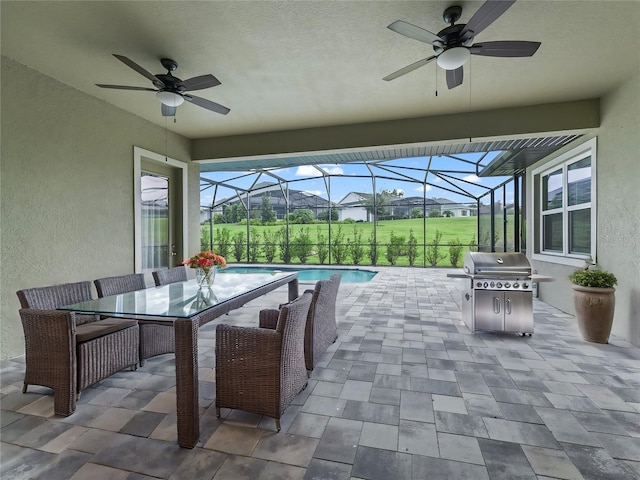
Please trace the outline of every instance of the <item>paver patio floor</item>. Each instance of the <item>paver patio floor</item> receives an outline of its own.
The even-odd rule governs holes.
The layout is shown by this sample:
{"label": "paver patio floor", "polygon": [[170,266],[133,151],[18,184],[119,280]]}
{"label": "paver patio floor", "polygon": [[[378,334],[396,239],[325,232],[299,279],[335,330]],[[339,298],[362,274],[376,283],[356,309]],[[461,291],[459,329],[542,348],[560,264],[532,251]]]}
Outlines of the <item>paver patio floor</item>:
{"label": "paver patio floor", "polygon": [[282,418],[282,432],[276,433],[273,419],[234,410],[223,410],[221,419],[215,418],[214,347],[216,323],[257,326],[259,309],[275,307],[287,299],[285,287],[203,327],[199,336],[201,440],[196,449],[182,449],[176,444],[174,359],[170,354],[151,359],[135,372],[122,371],[83,392],[74,415],[64,418],[53,415],[53,398],[49,389],[32,385],[26,395],[21,392],[25,358],[0,362],[1,428],[0,476],[4,479],[224,479],[368,479],[372,480],[473,479],[640,479],[640,348],[613,337],[607,346],[583,342],[572,317],[534,299],[535,332],[531,338],[505,333],[471,334],[461,321],[460,300],[461,280],[447,279],[448,269],[382,268],[371,283],[342,284],[338,300],[339,336],[314,371],[305,390],[299,394]]}

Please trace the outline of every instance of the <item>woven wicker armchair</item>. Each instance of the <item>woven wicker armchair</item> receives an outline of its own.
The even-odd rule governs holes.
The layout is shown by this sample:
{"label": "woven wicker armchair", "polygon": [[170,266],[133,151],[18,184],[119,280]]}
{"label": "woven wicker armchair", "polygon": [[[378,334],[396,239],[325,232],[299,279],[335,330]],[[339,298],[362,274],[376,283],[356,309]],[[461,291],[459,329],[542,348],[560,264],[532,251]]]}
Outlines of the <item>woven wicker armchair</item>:
{"label": "woven wicker armchair", "polygon": [[166,285],[168,284],[180,282],[187,281],[187,275],[185,266],[178,266],[171,268],[163,269],[152,272],[154,280],[156,286]]}
{"label": "woven wicker armchair", "polygon": [[[140,338],[139,354],[140,366],[144,365],[144,360],[158,355],[169,353],[173,353],[175,348],[175,338],[173,326],[161,325],[145,322],[139,322]],[[130,274],[126,275],[102,278],[94,281],[99,297],[114,295],[144,289],[146,288],[144,274]]]}
{"label": "woven wicker armchair", "polygon": [[54,310],[59,306],[71,304],[91,299],[91,283],[86,281],[46,287],[21,290],[17,292],[22,308],[20,312],[25,338],[26,366],[23,393],[27,392],[27,387],[31,384],[49,387],[54,390],[54,412],[59,415],[68,416],[74,412],[77,399],[81,391],[93,384],[127,367],[136,367],[138,361],[139,329],[136,321],[110,318],[102,319],[93,315],[78,315],[72,312]]}
{"label": "woven wicker armchair", "polygon": [[307,384],[303,345],[306,320],[311,301],[312,294],[306,293],[291,302],[281,307],[275,330],[233,326],[222,324],[218,325],[216,331],[216,413],[219,418],[221,408],[239,409],[275,418],[277,430],[280,431],[280,417],[292,400]]}
{"label": "woven wicker armchair", "polygon": [[[306,369],[310,375],[320,357],[337,338],[336,309],[336,301],[341,279],[341,274],[333,274],[329,280],[323,280],[316,282],[314,290],[308,290],[304,293],[311,293],[313,297],[306,324],[304,345]],[[278,310],[266,309],[259,312],[259,327],[273,329],[277,323]]]}

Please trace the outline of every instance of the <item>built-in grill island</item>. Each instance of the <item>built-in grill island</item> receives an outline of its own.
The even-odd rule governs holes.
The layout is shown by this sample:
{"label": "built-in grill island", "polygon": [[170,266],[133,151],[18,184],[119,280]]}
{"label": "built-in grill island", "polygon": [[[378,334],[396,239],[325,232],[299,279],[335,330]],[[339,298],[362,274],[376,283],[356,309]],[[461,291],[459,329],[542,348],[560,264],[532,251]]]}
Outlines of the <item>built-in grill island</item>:
{"label": "built-in grill island", "polygon": [[521,253],[500,253],[466,252],[462,274],[452,274],[448,276],[465,279],[465,287],[462,293],[462,320],[473,333],[482,330],[512,332],[531,335],[534,331],[532,296],[533,291],[532,280],[532,268],[526,256]]}

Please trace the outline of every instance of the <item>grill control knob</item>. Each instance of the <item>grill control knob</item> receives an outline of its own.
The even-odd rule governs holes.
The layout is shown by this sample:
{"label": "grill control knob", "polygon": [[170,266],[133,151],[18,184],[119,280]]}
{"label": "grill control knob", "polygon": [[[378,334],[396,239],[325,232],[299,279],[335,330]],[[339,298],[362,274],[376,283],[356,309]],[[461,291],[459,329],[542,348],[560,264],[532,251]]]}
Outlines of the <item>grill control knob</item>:
{"label": "grill control knob", "polygon": [[522,286],[523,289],[526,289],[530,286],[526,283],[523,283]]}
{"label": "grill control knob", "polygon": [[513,284],[513,288],[519,288],[519,286],[520,286],[517,282]]}
{"label": "grill control knob", "polygon": [[479,288],[482,287],[482,282],[477,282],[476,286]]}
{"label": "grill control knob", "polygon": [[493,288],[495,287],[495,283],[493,282],[494,281],[490,282],[490,287]]}
{"label": "grill control knob", "polygon": [[501,282],[497,282],[496,284],[497,288],[502,288],[502,284]]}
{"label": "grill control knob", "polygon": [[488,286],[488,282],[484,282],[484,288],[488,288],[489,284]]}
{"label": "grill control knob", "polygon": [[505,285],[504,283],[505,288],[510,288],[511,284],[509,282],[505,282]]}

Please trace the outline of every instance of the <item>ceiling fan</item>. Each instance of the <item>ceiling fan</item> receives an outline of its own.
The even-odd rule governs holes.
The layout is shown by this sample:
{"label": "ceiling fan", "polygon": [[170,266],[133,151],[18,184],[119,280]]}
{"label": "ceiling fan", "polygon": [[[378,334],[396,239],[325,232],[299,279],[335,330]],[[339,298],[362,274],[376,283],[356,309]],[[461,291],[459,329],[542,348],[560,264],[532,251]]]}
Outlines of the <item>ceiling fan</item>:
{"label": "ceiling fan", "polygon": [[174,116],[178,106],[182,104],[185,100],[193,104],[211,111],[225,115],[231,110],[213,101],[184,93],[188,91],[199,90],[217,86],[222,84],[214,75],[208,74],[191,78],[183,81],[172,74],[179,65],[173,60],[165,58],[159,60],[168,73],[154,75],[125,56],[112,54],[119,60],[151,81],[155,88],[102,84],[95,84],[102,88],[129,90],[154,91],[161,103],[161,111],[163,116]]}
{"label": "ceiling fan", "polygon": [[478,43],[473,44],[475,36],[497,20],[516,0],[487,0],[472,17],[467,24],[455,24],[461,16],[463,9],[459,6],[452,6],[445,9],[443,15],[444,22],[451,24],[436,34],[401,20],[396,21],[388,26],[390,30],[415,40],[432,45],[435,54],[407,66],[383,78],[386,82],[411,72],[435,60],[440,67],[446,70],[447,87],[451,89],[463,84],[463,65],[469,59],[470,55],[476,55],[498,57],[526,57],[534,55],[541,43],[528,41],[497,41]]}

